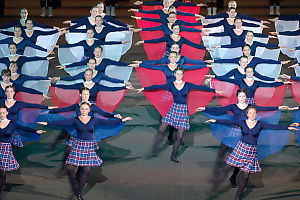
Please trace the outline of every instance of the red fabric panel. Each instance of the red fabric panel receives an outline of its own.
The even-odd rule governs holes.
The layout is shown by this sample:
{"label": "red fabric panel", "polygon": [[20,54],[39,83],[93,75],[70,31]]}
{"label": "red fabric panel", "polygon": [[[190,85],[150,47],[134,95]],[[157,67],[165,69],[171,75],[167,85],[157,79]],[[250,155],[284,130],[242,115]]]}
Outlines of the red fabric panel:
{"label": "red fabric panel", "polygon": [[43,98],[45,98],[41,95],[32,94],[21,92],[17,92],[16,96],[15,94],[15,99],[19,101],[23,101],[29,103],[38,104],[42,104],[43,102]]}
{"label": "red fabric panel", "polygon": [[161,5],[153,6],[149,6],[141,5],[142,9],[145,10],[154,10],[163,9],[163,6]]}
{"label": "red fabric panel", "polygon": [[299,105],[300,103],[300,83],[298,82],[297,82],[290,80],[292,83],[293,84],[289,85],[290,88],[293,96],[294,98],[298,103]]}
{"label": "red fabric panel", "polygon": [[259,106],[278,106],[282,105],[282,103],[285,93],[286,89],[286,85],[283,85],[278,87],[272,88],[258,88],[255,94],[255,104]]}
{"label": "red fabric panel", "polygon": [[206,50],[200,49],[195,48],[187,45],[185,44],[182,45],[181,54],[183,56],[185,56],[191,59],[194,59],[203,60],[203,59],[205,55]]}
{"label": "red fabric panel", "polygon": [[191,7],[189,6],[181,6],[177,7],[177,10],[182,12],[186,12],[195,14],[199,14],[200,12],[200,7],[198,6]]}
{"label": "red fabric panel", "polygon": [[221,81],[214,79],[212,79],[211,84],[212,88],[216,89],[217,90],[223,91],[223,92],[222,96],[218,95],[216,95],[216,99],[222,107],[229,105],[230,104],[235,104],[237,103],[236,92],[239,88],[239,87],[233,84]]}
{"label": "red fabric panel", "polygon": [[117,91],[105,91],[98,92],[97,98],[96,101],[96,105],[104,110],[108,112],[113,112],[121,102],[124,97],[127,90],[121,90]]}
{"label": "red fabric panel", "polygon": [[50,87],[51,97],[51,101],[52,99],[53,106],[57,106],[60,108],[69,106],[73,104],[79,103],[81,100],[78,90],[70,90],[53,87]]}

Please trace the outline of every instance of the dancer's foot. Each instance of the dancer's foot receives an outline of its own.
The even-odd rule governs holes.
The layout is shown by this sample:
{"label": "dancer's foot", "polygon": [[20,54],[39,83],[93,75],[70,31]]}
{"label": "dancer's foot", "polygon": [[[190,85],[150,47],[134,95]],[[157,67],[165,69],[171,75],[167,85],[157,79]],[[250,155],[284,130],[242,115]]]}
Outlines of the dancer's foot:
{"label": "dancer's foot", "polygon": [[237,186],[236,180],[235,179],[231,177],[229,180],[231,184],[232,188],[236,188]]}
{"label": "dancer's foot", "polygon": [[172,162],[176,163],[180,163],[179,159],[178,161],[176,157],[171,156],[170,159]]}
{"label": "dancer's foot", "polygon": [[78,200],[84,200],[81,195],[76,195]]}
{"label": "dancer's foot", "polygon": [[173,145],[174,143],[174,141],[172,137],[168,137],[168,139],[166,143],[170,145]]}

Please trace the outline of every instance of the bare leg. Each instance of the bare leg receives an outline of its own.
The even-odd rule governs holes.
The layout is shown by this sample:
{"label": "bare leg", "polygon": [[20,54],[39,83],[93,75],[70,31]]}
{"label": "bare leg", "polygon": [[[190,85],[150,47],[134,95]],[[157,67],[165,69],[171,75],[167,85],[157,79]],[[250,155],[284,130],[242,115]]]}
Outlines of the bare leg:
{"label": "bare leg", "polygon": [[179,162],[176,157],[176,155],[181,144],[184,132],[184,130],[180,130],[180,128],[177,132],[177,135],[176,140],[173,146],[172,154],[171,155],[170,160],[176,163],[180,163]]}
{"label": "bare leg", "polygon": [[243,172],[242,174],[242,178],[239,184],[238,183],[238,188],[235,198],[235,200],[239,200],[245,188],[248,181],[248,180],[250,173],[248,172]]}
{"label": "bare leg", "polygon": [[160,142],[164,136],[164,133],[168,126],[167,124],[161,124],[161,125],[158,130],[158,132],[154,140],[153,145],[151,149],[151,153],[156,153],[157,151],[158,146]]}

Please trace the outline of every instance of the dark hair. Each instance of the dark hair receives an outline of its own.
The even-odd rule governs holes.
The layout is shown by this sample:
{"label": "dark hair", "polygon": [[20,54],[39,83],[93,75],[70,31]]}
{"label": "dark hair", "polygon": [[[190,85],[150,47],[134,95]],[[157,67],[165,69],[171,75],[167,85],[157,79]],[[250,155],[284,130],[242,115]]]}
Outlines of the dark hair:
{"label": "dark hair", "polygon": [[88,105],[90,109],[91,105],[87,102],[82,102],[81,104],[80,102],[80,107],[83,105]]}
{"label": "dark hair", "polygon": [[240,57],[240,61],[244,58],[246,58],[248,61],[248,57],[243,55],[243,56]]}
{"label": "dark hair", "polygon": [[174,14],[177,16],[177,13],[175,12],[171,12],[167,15],[171,16],[169,15]]}
{"label": "dark hair", "polygon": [[17,66],[18,68],[17,62],[15,61],[10,61],[10,66],[13,64]]}
{"label": "dark hair", "polygon": [[92,27],[88,27],[86,30],[87,33],[89,30],[92,30],[94,34],[94,28]]}
{"label": "dark hair", "polygon": [[16,26],[15,25],[14,30],[18,28],[21,30],[22,33],[22,27],[20,26]]}
{"label": "dark hair", "polygon": [[8,110],[7,106],[3,104],[4,105],[0,105],[0,110],[2,108],[6,109],[7,112]]}
{"label": "dark hair", "polygon": [[96,18],[101,18],[102,22],[103,21],[103,17],[101,15],[97,15],[95,18],[96,21]]}
{"label": "dark hair", "polygon": [[20,14],[22,10],[24,10],[29,11],[25,8],[21,8],[20,10]]}
{"label": "dark hair", "polygon": [[2,76],[6,75],[11,76],[11,71],[8,69],[3,69],[1,72],[1,76]]}
{"label": "dark hair", "polygon": [[184,69],[181,67],[179,67],[175,69],[174,72],[175,73],[178,71],[182,71],[182,73],[184,73]]}
{"label": "dark hair", "polygon": [[91,12],[94,8],[97,8],[97,6],[91,6],[91,10],[90,8]]}
{"label": "dark hair", "polygon": [[179,24],[175,23],[171,25],[171,28],[172,30],[175,26],[179,26]]}
{"label": "dark hair", "polygon": [[100,1],[96,3],[96,6],[100,5],[98,4],[103,4],[104,6],[104,3]]}
{"label": "dark hair", "polygon": [[253,67],[248,65],[248,66],[245,67],[244,71],[246,72],[248,68],[251,68],[253,70],[255,69]]}
{"label": "dark hair", "polygon": [[229,7],[228,10],[228,12],[233,9],[235,10],[237,9],[233,7]]}
{"label": "dark hair", "polygon": [[[170,10],[174,8],[175,8],[176,11],[176,9],[175,6],[170,6],[168,10],[169,14],[171,13]],[[171,12],[174,13],[176,12]]]}
{"label": "dark hair", "polygon": [[17,48],[17,44],[13,42],[14,43],[10,43],[8,46],[9,48],[12,44],[13,45]]}
{"label": "dark hair", "polygon": [[241,20],[242,22],[242,18],[238,17],[237,16],[234,20],[234,24],[237,20]]}
{"label": "dark hair", "polygon": [[254,106],[248,106],[247,110],[246,111],[247,114],[250,109],[254,109],[256,112],[257,114],[257,108]]}
{"label": "dark hair", "polygon": [[89,68],[87,69],[86,69],[84,73],[87,73],[85,72],[90,71],[92,74],[93,76],[93,70]]}
{"label": "dark hair", "polygon": [[80,89],[80,93],[81,95],[83,91],[89,91],[90,93],[90,89],[86,87],[83,87]]}
{"label": "dark hair", "polygon": [[12,88],[13,90],[14,91],[15,91],[15,87],[11,85],[9,85],[5,87],[5,93],[7,89]]}
{"label": "dark hair", "polygon": [[250,51],[251,49],[251,48],[249,44],[245,44],[242,46],[242,50],[244,50],[245,47],[249,47]]}
{"label": "dark hair", "polygon": [[238,89],[236,93],[237,98],[240,93],[244,93],[246,95],[247,94],[247,90],[245,89]]}
{"label": "dark hair", "polygon": [[28,21],[32,21],[32,22],[34,21],[30,18],[27,18],[25,21],[26,24]]}
{"label": "dark hair", "polygon": [[178,53],[174,51],[170,51],[168,56],[171,56],[169,55],[173,53],[176,54],[177,57]]}
{"label": "dark hair", "polygon": [[93,57],[92,57],[88,59],[88,63],[91,61],[89,60],[94,60],[96,63],[96,59]]}
{"label": "dark hair", "polygon": [[101,50],[101,52],[103,52],[103,48],[99,45],[95,47],[94,50],[95,52],[95,49],[100,48]]}

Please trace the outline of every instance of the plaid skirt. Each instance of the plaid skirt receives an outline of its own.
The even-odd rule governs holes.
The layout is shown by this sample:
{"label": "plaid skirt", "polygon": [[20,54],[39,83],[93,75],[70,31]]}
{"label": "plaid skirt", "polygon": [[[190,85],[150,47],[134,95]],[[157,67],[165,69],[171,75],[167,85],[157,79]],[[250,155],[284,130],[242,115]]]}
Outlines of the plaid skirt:
{"label": "plaid skirt", "polygon": [[66,140],[65,144],[70,147],[74,146],[74,138],[75,137],[71,136]]}
{"label": "plaid skirt", "polygon": [[255,101],[254,97],[250,97],[252,98],[246,98],[246,99],[245,103],[251,105],[255,105]]}
{"label": "plaid skirt", "polygon": [[98,149],[99,147],[94,140],[81,140],[73,137],[72,145],[67,159],[65,163],[68,164],[76,166],[99,166],[101,165],[103,161],[99,158],[94,149]]}
{"label": "plaid skirt", "polygon": [[0,141],[0,169],[4,171],[10,171],[17,170],[19,167],[19,165],[12,152],[11,148],[11,144],[9,143],[1,143]]}
{"label": "plaid skirt", "polygon": [[12,141],[10,142],[14,145],[12,146],[19,147],[23,147],[23,144],[20,136],[18,132],[15,132],[12,137]]}
{"label": "plaid skirt", "polygon": [[188,105],[184,104],[173,103],[172,107],[170,109],[163,118],[162,121],[163,124],[167,124],[172,126],[177,129],[185,130],[189,130],[190,127],[189,122],[188,111],[187,106]]}
{"label": "plaid skirt", "polygon": [[233,153],[230,153],[226,160],[226,163],[229,165],[240,168],[241,171],[243,171],[251,173],[256,173],[261,171],[260,164],[259,166],[257,155],[257,148],[255,145],[251,145],[240,141],[239,142],[232,152]]}

